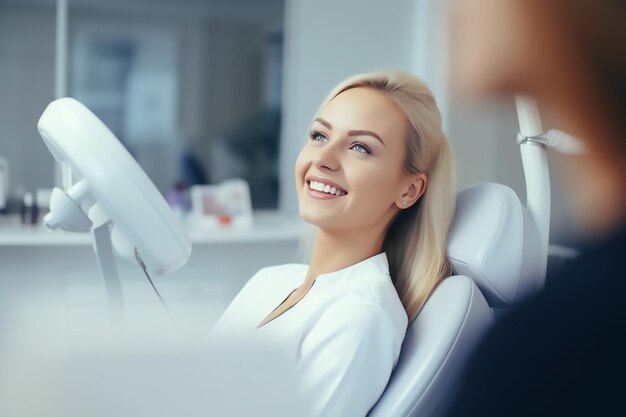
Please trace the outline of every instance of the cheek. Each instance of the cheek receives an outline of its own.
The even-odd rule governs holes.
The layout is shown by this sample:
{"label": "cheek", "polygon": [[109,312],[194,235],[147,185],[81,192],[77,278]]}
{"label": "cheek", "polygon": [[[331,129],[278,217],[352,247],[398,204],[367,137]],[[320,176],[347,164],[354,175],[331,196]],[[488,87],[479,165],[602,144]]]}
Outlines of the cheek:
{"label": "cheek", "polygon": [[394,175],[394,167],[382,164],[378,166],[369,166],[363,169],[359,170],[361,175],[353,175],[350,186],[354,193],[354,200],[358,200],[360,206],[371,212],[378,212],[387,208],[393,203],[396,189],[397,188],[396,175]]}
{"label": "cheek", "polygon": [[299,190],[303,183],[303,178],[307,170],[310,165],[310,158],[307,157],[306,147],[301,150],[296,160],[295,167],[295,183]]}

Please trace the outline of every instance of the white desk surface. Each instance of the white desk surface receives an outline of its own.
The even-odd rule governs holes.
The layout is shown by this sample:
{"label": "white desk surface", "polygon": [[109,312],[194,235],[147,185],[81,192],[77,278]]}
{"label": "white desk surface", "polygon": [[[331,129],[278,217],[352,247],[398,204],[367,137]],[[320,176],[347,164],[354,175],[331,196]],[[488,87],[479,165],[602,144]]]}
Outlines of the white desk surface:
{"label": "white desk surface", "polygon": [[[254,214],[253,224],[250,228],[238,229],[225,227],[219,229],[198,227],[188,224],[187,228],[192,244],[206,244],[240,242],[254,242],[297,241],[303,234],[305,230],[305,224],[297,217],[284,215],[276,211],[259,211]],[[59,230],[51,232],[44,228],[41,224],[35,225],[22,225],[18,216],[0,216],[0,246],[75,246],[90,245],[92,241],[91,233],[71,233]]]}

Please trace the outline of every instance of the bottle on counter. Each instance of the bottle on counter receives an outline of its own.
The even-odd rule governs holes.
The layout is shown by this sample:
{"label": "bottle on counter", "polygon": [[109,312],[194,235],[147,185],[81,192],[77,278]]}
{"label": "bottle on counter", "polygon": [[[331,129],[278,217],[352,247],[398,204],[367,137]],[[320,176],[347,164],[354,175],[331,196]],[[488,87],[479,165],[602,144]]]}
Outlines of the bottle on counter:
{"label": "bottle on counter", "polygon": [[26,192],[23,197],[20,211],[22,224],[35,224],[37,223],[39,211],[36,202],[32,193],[30,192]]}

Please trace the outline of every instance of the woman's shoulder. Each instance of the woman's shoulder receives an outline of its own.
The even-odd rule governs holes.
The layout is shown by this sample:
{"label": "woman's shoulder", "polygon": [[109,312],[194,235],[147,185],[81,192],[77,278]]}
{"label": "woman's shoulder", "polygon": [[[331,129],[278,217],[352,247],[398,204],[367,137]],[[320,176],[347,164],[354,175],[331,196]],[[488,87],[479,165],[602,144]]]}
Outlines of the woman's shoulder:
{"label": "woman's shoulder", "polygon": [[405,336],[408,323],[408,318],[403,308],[394,303],[386,303],[383,298],[373,298],[362,293],[349,293],[336,298],[323,309],[314,321],[315,325],[310,328],[301,347],[302,355],[318,349],[323,345],[327,345],[332,340],[340,350],[355,349],[357,345],[362,349],[374,349],[379,360],[382,351],[389,352],[389,363],[395,363]]}
{"label": "woman's shoulder", "polygon": [[381,275],[373,277],[367,281],[353,287],[334,300],[332,308],[336,313],[349,315],[353,321],[360,322],[364,325],[373,321],[386,324],[393,327],[397,333],[404,335],[408,325],[408,317],[396,290],[388,275]]}
{"label": "woman's shoulder", "polygon": [[350,287],[350,292],[349,297],[346,297],[345,302],[350,303],[357,303],[371,305],[375,305],[395,316],[402,315],[407,316],[396,289],[389,274],[374,274],[366,279],[358,280],[354,280],[348,284]]}

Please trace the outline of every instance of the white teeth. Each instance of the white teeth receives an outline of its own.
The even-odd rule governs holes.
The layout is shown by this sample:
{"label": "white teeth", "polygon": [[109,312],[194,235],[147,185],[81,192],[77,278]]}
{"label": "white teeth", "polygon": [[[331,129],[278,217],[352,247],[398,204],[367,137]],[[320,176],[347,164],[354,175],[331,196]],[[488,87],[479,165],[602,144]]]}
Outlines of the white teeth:
{"label": "white teeth", "polygon": [[330,186],[330,185],[315,181],[310,181],[309,184],[309,188],[318,191],[323,192],[328,194],[340,196],[345,195],[345,192],[343,192],[335,187]]}

